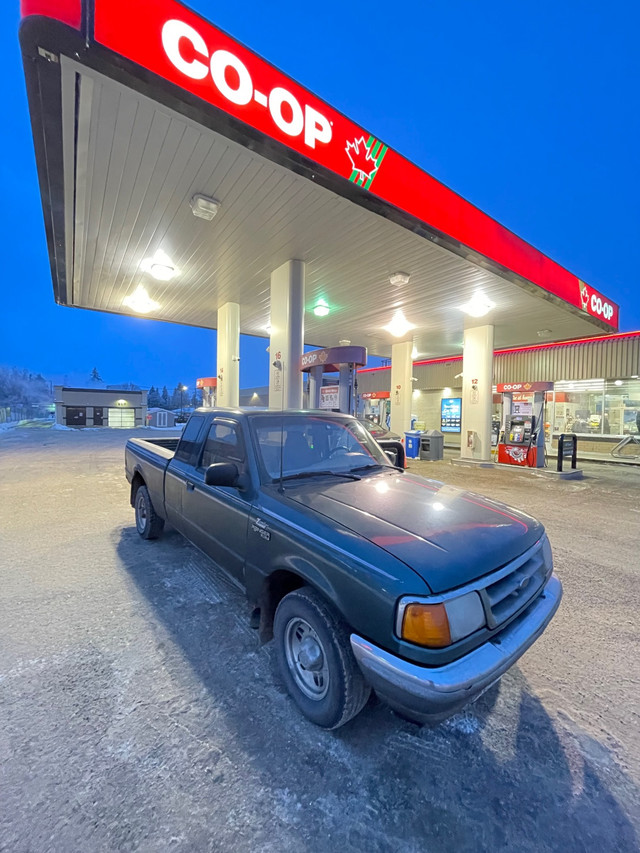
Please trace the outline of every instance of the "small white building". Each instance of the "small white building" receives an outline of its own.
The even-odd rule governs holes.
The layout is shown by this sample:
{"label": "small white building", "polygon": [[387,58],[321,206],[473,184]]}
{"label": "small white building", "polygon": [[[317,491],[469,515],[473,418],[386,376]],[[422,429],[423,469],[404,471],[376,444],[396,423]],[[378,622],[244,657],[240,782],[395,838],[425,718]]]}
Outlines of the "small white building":
{"label": "small white building", "polygon": [[146,420],[147,426],[161,428],[171,428],[175,426],[176,417],[176,413],[160,407],[152,407],[147,409],[147,413]]}

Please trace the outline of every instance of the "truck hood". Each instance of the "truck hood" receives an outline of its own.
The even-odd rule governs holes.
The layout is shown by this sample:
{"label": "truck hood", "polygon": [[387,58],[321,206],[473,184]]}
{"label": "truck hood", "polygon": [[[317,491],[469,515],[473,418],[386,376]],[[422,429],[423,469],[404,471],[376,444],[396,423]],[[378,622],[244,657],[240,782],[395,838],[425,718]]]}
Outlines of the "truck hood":
{"label": "truck hood", "polygon": [[440,593],[474,580],[513,560],[538,541],[544,532],[543,526],[533,518],[498,502],[452,486],[406,473],[399,474],[386,472],[365,476],[360,481],[336,479],[327,477],[286,484],[286,497],[313,510],[375,544],[413,569],[427,584],[434,593]]}

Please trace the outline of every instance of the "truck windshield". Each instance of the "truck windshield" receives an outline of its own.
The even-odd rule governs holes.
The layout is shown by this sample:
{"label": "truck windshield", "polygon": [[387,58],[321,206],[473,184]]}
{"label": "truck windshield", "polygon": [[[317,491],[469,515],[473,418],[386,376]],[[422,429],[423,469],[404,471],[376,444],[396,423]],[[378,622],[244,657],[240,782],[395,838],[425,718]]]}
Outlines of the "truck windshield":
{"label": "truck windshield", "polygon": [[280,463],[282,451],[282,477],[308,472],[345,474],[356,469],[360,472],[381,467],[393,467],[387,456],[356,419],[325,418],[316,415],[305,417],[284,415],[280,417],[252,418],[252,427],[264,472],[273,482],[280,477]]}

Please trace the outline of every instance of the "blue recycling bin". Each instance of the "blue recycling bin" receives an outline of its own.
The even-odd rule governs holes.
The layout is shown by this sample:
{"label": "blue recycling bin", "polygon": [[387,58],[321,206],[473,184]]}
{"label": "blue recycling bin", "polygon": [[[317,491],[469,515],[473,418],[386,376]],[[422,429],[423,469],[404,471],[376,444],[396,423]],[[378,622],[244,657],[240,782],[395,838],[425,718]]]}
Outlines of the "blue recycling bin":
{"label": "blue recycling bin", "polygon": [[407,458],[418,459],[420,454],[420,442],[421,432],[417,430],[405,431],[405,451]]}

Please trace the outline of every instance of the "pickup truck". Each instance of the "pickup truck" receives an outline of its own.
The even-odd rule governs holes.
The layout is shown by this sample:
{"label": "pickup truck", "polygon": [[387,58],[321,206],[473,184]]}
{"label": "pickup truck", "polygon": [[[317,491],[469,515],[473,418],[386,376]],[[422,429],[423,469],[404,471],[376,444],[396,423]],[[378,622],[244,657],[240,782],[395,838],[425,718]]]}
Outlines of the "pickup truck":
{"label": "pickup truck", "polygon": [[496,682],[542,633],[559,606],[563,587],[553,571],[551,547],[542,525],[530,516],[467,491],[415,475],[395,465],[357,419],[330,412],[199,409],[192,414],[179,440],[128,440],[126,447],[126,471],[137,531],[145,540],[159,537],[167,521],[247,591],[252,623],[264,642],[275,640],[278,666],[290,696],[308,719],[327,730],[337,728],[359,713],[373,690],[397,712],[418,722],[437,723],[460,710]]}

